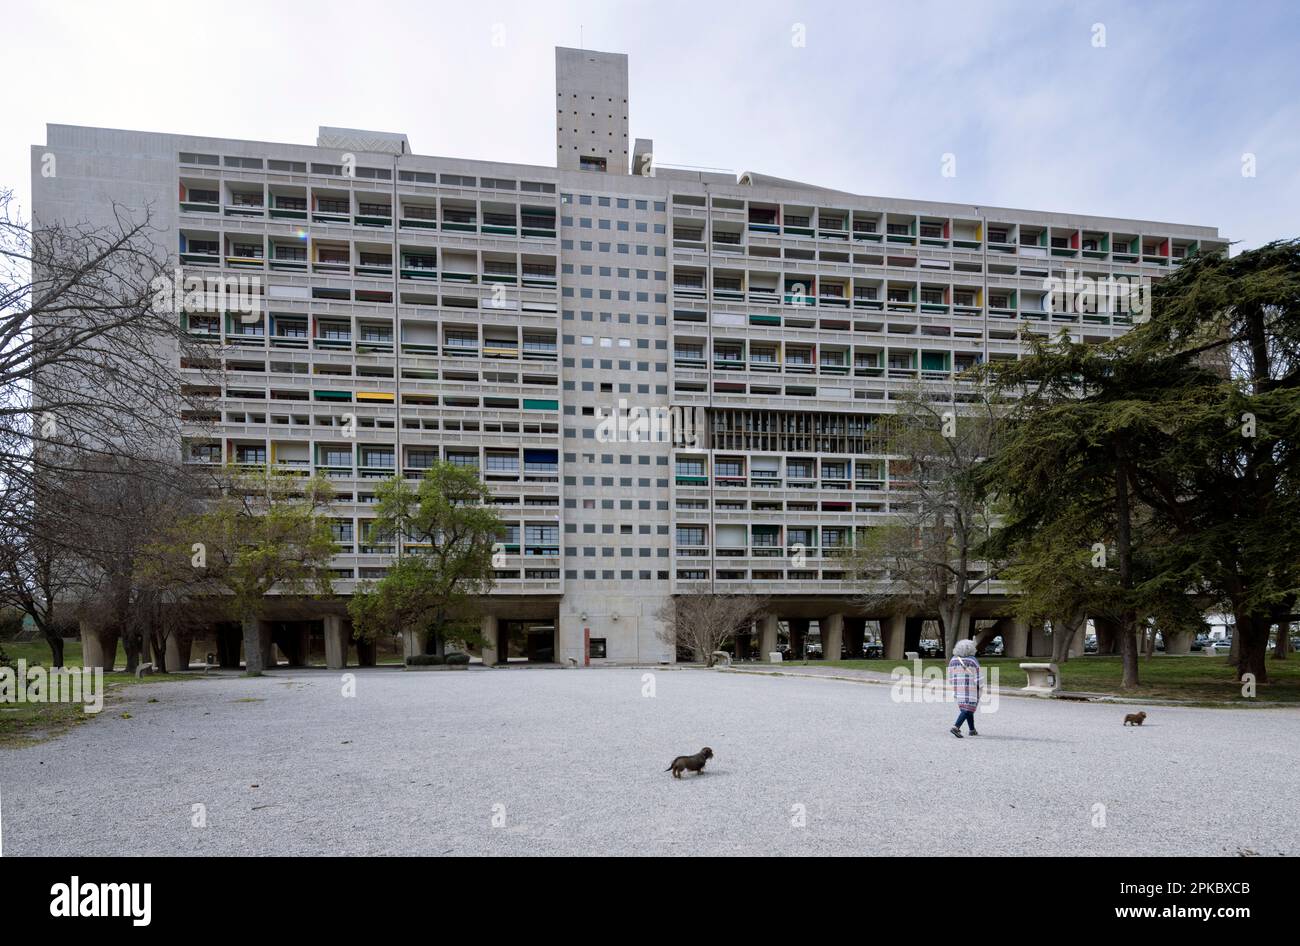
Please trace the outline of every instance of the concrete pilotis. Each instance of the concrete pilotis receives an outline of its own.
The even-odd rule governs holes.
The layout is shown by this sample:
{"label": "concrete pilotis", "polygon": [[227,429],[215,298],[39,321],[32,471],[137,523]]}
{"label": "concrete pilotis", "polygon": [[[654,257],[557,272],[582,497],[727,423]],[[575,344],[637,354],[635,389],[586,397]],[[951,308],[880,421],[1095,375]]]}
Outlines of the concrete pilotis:
{"label": "concrete pilotis", "polygon": [[426,650],[429,636],[428,632],[414,631],[403,631],[403,659],[424,654]]}
{"label": "concrete pilotis", "polygon": [[82,663],[84,667],[101,667],[107,672],[113,669],[118,639],[117,634],[107,630],[94,627],[83,621],[80,625],[80,634],[82,646]]}
{"label": "concrete pilotis", "polygon": [[177,632],[173,632],[167,637],[165,645],[165,669],[169,672],[178,672],[188,669],[191,657],[192,639],[190,635]]}
{"label": "concrete pilotis", "polygon": [[820,624],[823,653],[823,660],[840,660],[843,642],[844,614],[833,614],[821,619]]}
{"label": "concrete pilotis", "polygon": [[1039,622],[1030,626],[1028,647],[1030,656],[1043,657],[1051,657],[1051,643],[1044,624]]}
{"label": "concrete pilotis", "polygon": [[1008,657],[1021,658],[1027,656],[1029,643],[1029,627],[1025,622],[1015,619],[1004,619],[1000,622],[1004,648],[1004,656]]}
{"label": "concrete pilotis", "polygon": [[347,666],[348,644],[348,639],[350,635],[350,624],[342,616],[334,615],[328,615],[323,619],[326,660],[326,666],[330,669],[342,669]]}
{"label": "concrete pilotis", "polygon": [[904,656],[907,619],[905,615],[895,614],[881,621],[881,625],[884,644],[884,657],[888,660],[902,660]]}
{"label": "concrete pilotis", "polygon": [[482,615],[480,635],[485,639],[482,649],[482,659],[485,666],[493,666],[502,661],[500,650],[500,626],[498,618],[493,615]]}
{"label": "concrete pilotis", "polygon": [[1085,653],[1085,643],[1087,632],[1087,622],[1083,620],[1074,634],[1069,645],[1068,654],[1071,658],[1081,656]]}
{"label": "concrete pilotis", "polygon": [[776,651],[778,646],[778,616],[773,614],[764,615],[758,619],[759,637],[759,659],[767,662],[770,654]]}
{"label": "concrete pilotis", "polygon": [[271,665],[272,642],[270,622],[256,617],[250,617],[243,620],[243,636],[244,658],[246,672],[250,674],[258,674]]}

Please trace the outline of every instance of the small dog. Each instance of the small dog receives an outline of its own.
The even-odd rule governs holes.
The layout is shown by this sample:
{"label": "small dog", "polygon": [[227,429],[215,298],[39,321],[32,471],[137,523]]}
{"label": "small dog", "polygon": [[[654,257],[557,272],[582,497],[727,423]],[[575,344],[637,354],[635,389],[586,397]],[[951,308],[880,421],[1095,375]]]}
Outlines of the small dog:
{"label": "small dog", "polygon": [[1128,725],[1141,726],[1148,715],[1143,711],[1137,712],[1139,713],[1127,714],[1124,718],[1124,725]]}
{"label": "small dog", "polygon": [[682,771],[701,773],[707,761],[713,757],[713,750],[707,746],[694,755],[676,757],[665,771],[671,771],[674,778],[681,778]]}

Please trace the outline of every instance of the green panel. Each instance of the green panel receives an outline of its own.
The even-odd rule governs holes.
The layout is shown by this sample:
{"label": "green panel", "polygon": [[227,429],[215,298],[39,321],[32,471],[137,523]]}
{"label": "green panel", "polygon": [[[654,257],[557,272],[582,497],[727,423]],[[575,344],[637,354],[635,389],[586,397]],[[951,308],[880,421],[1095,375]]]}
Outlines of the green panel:
{"label": "green panel", "polygon": [[558,410],[558,400],[523,399],[523,410],[549,410],[551,411]]}

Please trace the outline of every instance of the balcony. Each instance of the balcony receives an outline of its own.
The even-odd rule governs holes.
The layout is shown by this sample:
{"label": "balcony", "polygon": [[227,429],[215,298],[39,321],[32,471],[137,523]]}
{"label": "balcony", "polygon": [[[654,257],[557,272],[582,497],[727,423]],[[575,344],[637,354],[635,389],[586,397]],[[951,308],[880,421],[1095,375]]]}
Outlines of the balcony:
{"label": "balcony", "polygon": [[478,231],[477,220],[475,214],[465,213],[455,213],[445,211],[442,222],[442,230],[450,232],[474,233]]}
{"label": "balcony", "polygon": [[515,216],[505,214],[485,212],[483,216],[482,232],[486,234],[506,236],[515,236],[519,233]]}

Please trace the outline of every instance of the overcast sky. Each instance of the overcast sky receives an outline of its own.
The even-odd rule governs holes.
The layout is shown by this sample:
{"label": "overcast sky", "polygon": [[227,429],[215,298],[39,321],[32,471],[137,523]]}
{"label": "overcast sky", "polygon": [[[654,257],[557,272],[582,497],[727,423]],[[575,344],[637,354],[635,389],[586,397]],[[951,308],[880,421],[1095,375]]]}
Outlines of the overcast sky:
{"label": "overcast sky", "polygon": [[[554,45],[624,52],[630,56],[630,135],[653,138],[659,163],[762,172],[865,194],[1131,217],[1213,226],[1245,247],[1300,234],[1300,7],[1297,0],[1159,3],[866,0],[838,3],[593,2],[279,2],[34,2],[7,0],[1,18],[11,79],[0,149],[0,179],[28,208],[29,145],[42,142],[47,121],[313,144],[319,124],[406,132],[416,153],[553,165]],[[942,174],[945,154],[955,157],[955,177]],[[1241,173],[1247,155],[1254,155],[1255,177]]]}

